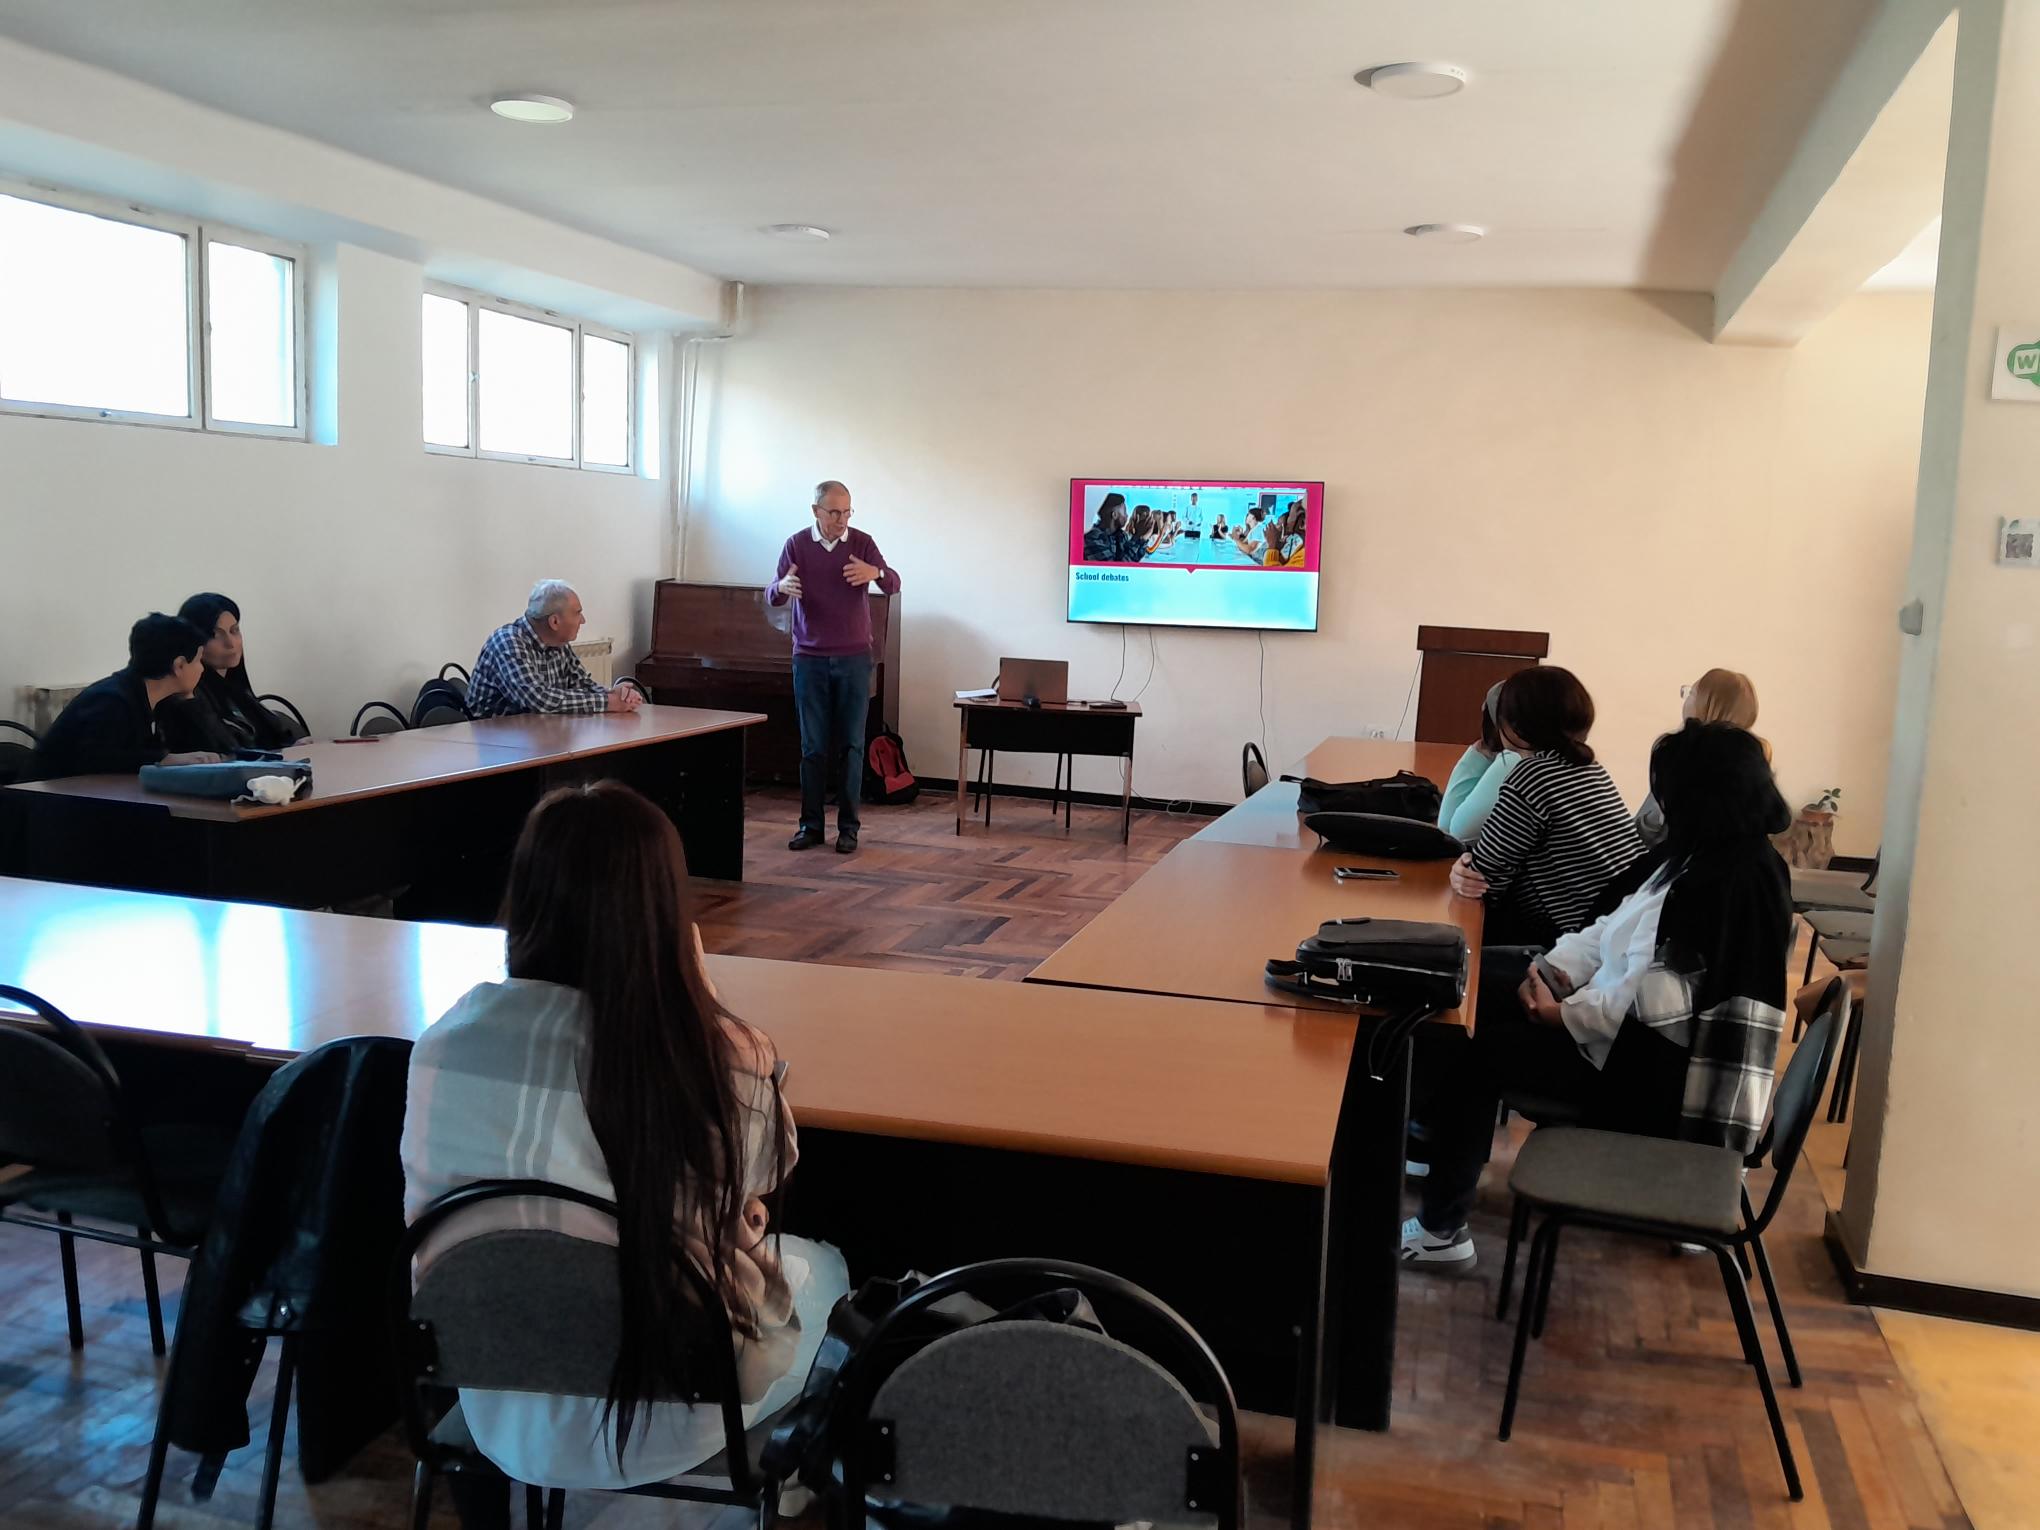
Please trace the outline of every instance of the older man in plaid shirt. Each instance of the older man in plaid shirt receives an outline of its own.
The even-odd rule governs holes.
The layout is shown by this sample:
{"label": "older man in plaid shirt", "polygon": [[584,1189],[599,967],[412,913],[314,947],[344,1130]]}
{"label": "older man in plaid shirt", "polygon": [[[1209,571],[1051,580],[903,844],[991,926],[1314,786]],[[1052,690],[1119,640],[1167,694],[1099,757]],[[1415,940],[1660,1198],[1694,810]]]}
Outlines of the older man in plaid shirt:
{"label": "older man in plaid shirt", "polygon": [[578,593],[561,580],[543,580],[533,587],[524,616],[495,630],[483,646],[471,676],[467,704],[470,713],[477,718],[530,713],[625,713],[637,710],[642,698],[626,681],[606,689],[592,678],[570,647],[586,620]]}

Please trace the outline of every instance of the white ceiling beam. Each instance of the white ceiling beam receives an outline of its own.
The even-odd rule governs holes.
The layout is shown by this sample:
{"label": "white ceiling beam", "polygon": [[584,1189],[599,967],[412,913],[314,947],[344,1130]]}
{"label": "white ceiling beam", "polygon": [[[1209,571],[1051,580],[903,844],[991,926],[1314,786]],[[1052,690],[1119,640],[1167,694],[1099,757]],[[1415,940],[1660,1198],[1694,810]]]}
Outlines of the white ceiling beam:
{"label": "white ceiling beam", "polygon": [[1948,136],[1956,23],[1948,0],[1885,0],[1813,119],[1758,217],[1717,284],[1714,299],[1714,339],[1725,344],[1793,345],[1904,249],[1939,212]]}

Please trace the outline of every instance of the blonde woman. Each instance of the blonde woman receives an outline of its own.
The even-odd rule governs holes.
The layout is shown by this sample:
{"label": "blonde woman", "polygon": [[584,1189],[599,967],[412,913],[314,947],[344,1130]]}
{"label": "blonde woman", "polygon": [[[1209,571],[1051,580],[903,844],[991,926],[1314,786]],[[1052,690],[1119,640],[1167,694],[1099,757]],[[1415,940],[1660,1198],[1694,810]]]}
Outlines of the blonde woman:
{"label": "blonde woman", "polygon": [[[1681,688],[1682,720],[1726,723],[1752,733],[1758,716],[1758,701],[1754,686],[1747,675],[1719,667],[1708,670],[1696,681]],[[1647,846],[1654,848],[1665,838],[1664,817],[1655,797],[1647,794],[1638,810],[1635,821],[1638,833]],[[1771,759],[1770,745],[1759,738],[1766,761]]]}

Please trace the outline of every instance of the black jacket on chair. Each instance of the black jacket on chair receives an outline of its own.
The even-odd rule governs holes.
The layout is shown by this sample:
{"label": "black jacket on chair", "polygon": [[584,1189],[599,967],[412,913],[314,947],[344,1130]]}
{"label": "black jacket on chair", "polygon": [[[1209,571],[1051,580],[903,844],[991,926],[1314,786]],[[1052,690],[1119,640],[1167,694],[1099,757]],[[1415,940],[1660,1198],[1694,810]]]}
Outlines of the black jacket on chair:
{"label": "black jacket on chair", "polygon": [[163,758],[166,749],[150,707],[144,680],[131,670],[121,670],[83,689],[48,728],[35,753],[34,772],[41,780],[98,773],[132,773]]}
{"label": "black jacket on chair", "polygon": [[327,1043],[279,1070],[248,1109],[209,1230],[184,1289],[163,1412],[171,1444],[206,1456],[220,1456],[249,1442],[247,1396],[269,1334],[297,1334],[303,1355],[297,1404],[300,1467],[310,1482],[331,1474],[396,1417],[399,1383],[386,1322],[389,1271],[404,1230],[400,1145],[411,1042],[392,1038],[358,1037]]}

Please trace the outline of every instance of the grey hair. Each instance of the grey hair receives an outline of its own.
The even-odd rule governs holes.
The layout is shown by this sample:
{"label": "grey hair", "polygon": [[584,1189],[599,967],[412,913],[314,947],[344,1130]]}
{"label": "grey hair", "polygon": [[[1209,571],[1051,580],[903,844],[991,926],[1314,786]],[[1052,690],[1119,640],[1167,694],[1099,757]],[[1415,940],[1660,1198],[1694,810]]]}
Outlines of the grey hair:
{"label": "grey hair", "polygon": [[564,611],[576,592],[571,585],[559,579],[544,579],[534,585],[528,598],[525,616],[528,621],[536,623]]}
{"label": "grey hair", "polygon": [[849,493],[846,485],[839,481],[831,479],[821,481],[815,485],[813,503],[818,507],[829,492],[836,491]]}

